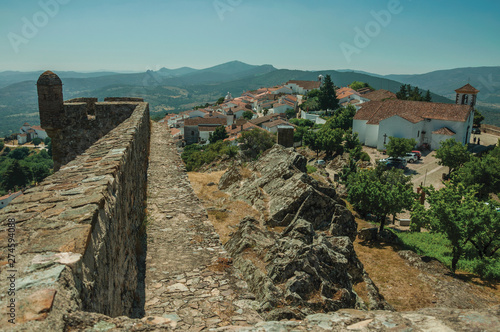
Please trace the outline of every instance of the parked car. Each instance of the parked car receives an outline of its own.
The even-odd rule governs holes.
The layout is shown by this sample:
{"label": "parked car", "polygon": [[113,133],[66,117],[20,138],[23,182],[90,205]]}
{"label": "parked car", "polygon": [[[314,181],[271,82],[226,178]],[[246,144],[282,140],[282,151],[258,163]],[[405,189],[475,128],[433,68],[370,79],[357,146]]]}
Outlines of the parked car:
{"label": "parked car", "polygon": [[404,159],[410,163],[413,163],[419,160],[418,155],[412,152],[408,153],[407,152],[404,158]]}
{"label": "parked car", "polygon": [[317,165],[321,167],[322,166],[324,167],[326,164],[327,163],[323,160],[318,160],[314,163]]}
{"label": "parked car", "polygon": [[422,156],[420,151],[416,150],[412,150],[414,151],[411,151],[411,153],[415,153],[417,156],[419,160],[420,160]]}
{"label": "parked car", "polygon": [[481,132],[480,128],[473,128],[472,131],[473,134],[481,134]]}
{"label": "parked car", "polygon": [[391,157],[387,157],[389,158],[382,159],[379,161],[385,163],[392,162],[401,163],[405,168],[407,165],[407,160],[405,158]]}

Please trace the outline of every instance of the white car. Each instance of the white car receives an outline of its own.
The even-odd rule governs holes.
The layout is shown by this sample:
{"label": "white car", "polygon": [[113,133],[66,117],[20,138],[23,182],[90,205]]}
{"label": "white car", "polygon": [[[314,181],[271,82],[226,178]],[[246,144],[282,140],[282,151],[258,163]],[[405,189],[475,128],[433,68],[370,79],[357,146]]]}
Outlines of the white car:
{"label": "white car", "polygon": [[419,160],[417,159],[419,159],[417,154],[412,152],[410,153],[406,153],[406,155],[404,157],[405,160],[410,163],[414,163],[415,162]]}

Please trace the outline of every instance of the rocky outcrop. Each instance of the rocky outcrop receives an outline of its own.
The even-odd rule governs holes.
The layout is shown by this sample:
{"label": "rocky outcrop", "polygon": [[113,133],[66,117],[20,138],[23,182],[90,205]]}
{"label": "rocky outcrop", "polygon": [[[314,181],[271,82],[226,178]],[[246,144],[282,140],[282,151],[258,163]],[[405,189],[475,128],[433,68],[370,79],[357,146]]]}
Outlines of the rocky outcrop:
{"label": "rocky outcrop", "polygon": [[261,303],[260,310],[267,320],[302,319],[307,315],[322,312],[336,311],[342,308],[365,308],[364,304],[353,290],[353,283],[364,281],[371,286],[369,307],[376,309],[391,309],[371,281],[357,257],[352,243],[357,233],[357,226],[351,213],[337,196],[334,188],[320,183],[306,174],[306,159],[292,150],[277,145],[264,154],[260,159],[249,166],[250,172],[234,168],[228,170],[222,177],[218,188],[231,194],[232,199],[245,201],[262,212],[262,222],[247,217],[242,220],[237,231],[226,244],[226,248],[233,258],[235,267],[239,268],[246,278],[250,288]]}

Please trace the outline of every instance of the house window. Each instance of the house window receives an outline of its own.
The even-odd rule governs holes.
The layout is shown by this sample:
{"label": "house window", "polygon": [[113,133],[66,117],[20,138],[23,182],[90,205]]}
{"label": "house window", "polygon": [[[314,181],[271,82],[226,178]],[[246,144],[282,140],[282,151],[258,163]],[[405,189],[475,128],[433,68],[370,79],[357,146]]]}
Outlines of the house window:
{"label": "house window", "polygon": [[195,136],[194,135],[194,131],[191,131],[191,135]]}
{"label": "house window", "polygon": [[417,139],[419,137],[420,133],[420,131],[418,131],[417,135]]}

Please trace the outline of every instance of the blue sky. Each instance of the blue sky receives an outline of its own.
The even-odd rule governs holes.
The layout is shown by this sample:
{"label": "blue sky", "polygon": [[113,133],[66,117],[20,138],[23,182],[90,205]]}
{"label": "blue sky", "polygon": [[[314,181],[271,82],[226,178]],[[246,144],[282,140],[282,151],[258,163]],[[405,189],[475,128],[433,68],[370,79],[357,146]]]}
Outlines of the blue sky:
{"label": "blue sky", "polygon": [[99,70],[134,71],[156,70],[162,67],[175,68],[184,66],[203,68],[234,60],[238,60],[252,64],[271,64],[278,68],[313,70],[332,69],[352,69],[384,74],[412,74],[459,67],[500,66],[500,2],[491,0],[462,1],[440,0],[362,0],[355,1],[305,0],[144,0],[0,0],[0,70],[56,70],[95,71]]}

